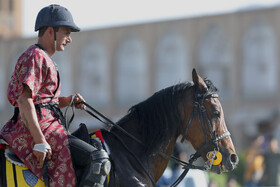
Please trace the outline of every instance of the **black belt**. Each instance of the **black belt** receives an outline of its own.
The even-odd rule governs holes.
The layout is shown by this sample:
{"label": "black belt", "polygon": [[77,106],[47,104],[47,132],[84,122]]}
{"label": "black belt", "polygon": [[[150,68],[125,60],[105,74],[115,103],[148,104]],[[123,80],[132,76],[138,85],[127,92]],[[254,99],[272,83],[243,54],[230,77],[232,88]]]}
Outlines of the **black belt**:
{"label": "black belt", "polygon": [[[42,108],[43,108],[53,111],[54,116],[55,120],[60,120],[61,123],[65,128],[66,120],[61,111],[59,108],[57,103],[52,103],[48,102],[50,103],[42,103],[35,105],[35,109],[40,112],[39,113],[40,117],[42,117],[41,107]],[[19,109],[20,108],[16,107],[14,109],[14,114],[12,118],[11,119],[15,125],[16,121],[17,123],[19,113]]]}

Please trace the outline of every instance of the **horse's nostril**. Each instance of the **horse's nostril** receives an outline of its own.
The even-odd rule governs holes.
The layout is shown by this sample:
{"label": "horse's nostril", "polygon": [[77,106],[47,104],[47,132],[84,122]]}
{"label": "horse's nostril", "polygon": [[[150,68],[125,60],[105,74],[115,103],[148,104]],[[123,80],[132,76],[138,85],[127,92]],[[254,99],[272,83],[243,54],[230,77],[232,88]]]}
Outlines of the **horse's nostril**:
{"label": "horse's nostril", "polygon": [[231,154],[230,156],[230,160],[232,164],[236,165],[238,163],[238,159],[239,160],[237,155],[235,154]]}

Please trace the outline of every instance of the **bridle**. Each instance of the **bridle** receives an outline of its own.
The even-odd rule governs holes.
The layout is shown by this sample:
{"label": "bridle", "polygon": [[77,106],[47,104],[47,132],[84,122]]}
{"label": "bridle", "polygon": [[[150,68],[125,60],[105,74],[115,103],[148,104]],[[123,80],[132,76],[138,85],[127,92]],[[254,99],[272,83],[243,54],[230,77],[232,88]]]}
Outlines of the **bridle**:
{"label": "bridle", "polygon": [[[206,93],[202,94],[196,91],[194,97],[194,105],[192,113],[190,118],[188,122],[184,133],[181,139],[181,144],[186,139],[187,133],[191,123],[194,118],[198,115],[201,124],[205,139],[204,145],[199,148],[196,153],[191,155],[188,163],[185,162],[175,157],[167,155],[161,152],[157,153],[166,159],[174,161],[179,164],[183,166],[184,171],[178,178],[171,186],[174,187],[178,185],[184,178],[190,169],[208,170],[212,168],[213,163],[216,156],[219,152],[218,141],[231,135],[228,130],[219,136],[215,131],[214,131],[206,111],[206,108],[203,103],[204,99],[209,98],[218,98],[218,94],[215,92],[211,92],[207,91]],[[142,145],[144,144],[135,137],[118,125],[110,120],[84,101],[80,102],[92,110],[85,109],[85,111],[106,125],[115,127],[134,140]],[[196,166],[192,163],[197,160],[205,150],[209,148],[210,146],[214,147],[213,151],[208,152],[206,156],[207,160],[204,166]],[[153,178],[140,161],[140,160],[136,159],[144,169],[146,173],[149,177],[154,185],[156,186],[155,182]],[[203,120],[206,120],[210,133],[210,137],[206,130],[206,126]],[[121,142],[128,150],[134,157],[136,157],[125,145],[123,142]],[[116,134],[112,134],[116,137],[121,140]]]}
{"label": "bridle", "polygon": [[[188,173],[189,169],[196,169],[207,170],[211,169],[214,161],[214,159],[219,152],[218,141],[231,135],[230,134],[230,133],[227,129],[223,134],[219,135],[214,131],[208,116],[207,113],[206,108],[203,103],[204,99],[209,98],[218,98],[218,94],[215,92],[211,92],[207,91],[206,93],[202,94],[196,91],[194,97],[194,105],[192,113],[190,118],[188,122],[184,133],[181,139],[181,144],[186,139],[188,130],[192,121],[197,115],[198,112],[198,114],[200,122],[204,135],[205,139],[205,143],[197,150],[195,154],[192,154],[188,163],[183,162],[180,160],[171,156],[172,157],[161,155],[182,165],[183,165],[183,169],[185,169],[181,175],[178,178],[171,186],[174,187],[178,185],[183,179],[186,175]],[[208,152],[206,156],[207,160],[205,163],[204,167],[194,166],[192,163],[197,160],[206,149],[210,147],[210,146],[214,146],[214,147],[213,151]],[[206,121],[208,128],[210,132],[210,135],[207,134],[205,122]]]}

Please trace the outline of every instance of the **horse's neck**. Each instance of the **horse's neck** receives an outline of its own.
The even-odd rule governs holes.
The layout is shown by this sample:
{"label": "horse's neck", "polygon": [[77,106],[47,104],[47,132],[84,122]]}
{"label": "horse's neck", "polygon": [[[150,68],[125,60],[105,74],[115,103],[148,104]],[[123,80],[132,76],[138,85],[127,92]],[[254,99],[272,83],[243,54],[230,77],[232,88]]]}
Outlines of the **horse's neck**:
{"label": "horse's neck", "polygon": [[[155,180],[158,181],[167,167],[169,160],[165,158],[164,158],[158,154],[155,154],[151,160],[150,164],[151,163],[152,163],[151,168],[150,170],[152,175],[153,175]],[[178,138],[174,137],[170,140],[166,140],[165,144],[162,145],[160,151],[160,152],[165,154],[166,155],[171,156],[173,152],[176,141],[176,139]]]}
{"label": "horse's neck", "polygon": [[[140,183],[146,185],[151,186],[151,182],[149,178],[145,173],[143,169],[140,165],[137,159],[139,159],[146,169],[146,165],[141,158],[141,153],[142,145],[136,142],[119,131],[104,132],[103,137],[106,143],[110,150],[110,156],[113,161],[115,182],[114,186],[143,186],[137,184]],[[120,142],[119,137],[121,140]]]}
{"label": "horse's neck", "polygon": [[[117,130],[116,131],[112,131],[116,134],[117,134],[118,138],[114,135],[111,133],[106,133],[104,134],[104,138],[106,142],[110,149],[112,159],[113,158],[117,162],[120,160],[119,157],[130,157],[131,159],[131,155],[122,144],[118,139],[119,137],[121,140],[129,150],[130,151],[137,157],[138,157],[143,164],[153,177],[154,180],[157,181],[159,180],[166,168],[169,161],[161,156],[157,153],[143,157],[143,145],[140,144],[129,137],[125,135],[121,132]],[[159,150],[159,152],[161,152],[169,156],[172,154],[177,138],[175,136],[170,139],[166,138],[166,139]],[[132,121],[130,121],[123,126],[122,127],[124,128],[129,132],[133,134],[137,133],[137,128],[133,127],[135,128],[129,129],[134,126],[132,125]],[[135,160],[135,163],[129,163],[132,165],[138,165],[138,164]],[[123,163],[119,163],[117,164],[121,164]],[[139,138],[141,137],[136,137]]]}

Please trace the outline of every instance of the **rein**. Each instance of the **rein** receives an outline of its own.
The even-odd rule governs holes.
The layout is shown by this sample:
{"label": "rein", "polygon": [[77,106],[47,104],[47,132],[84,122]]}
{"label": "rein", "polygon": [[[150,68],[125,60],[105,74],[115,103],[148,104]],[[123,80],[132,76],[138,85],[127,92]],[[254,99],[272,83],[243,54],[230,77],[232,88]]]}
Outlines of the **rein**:
{"label": "rein", "polygon": [[[203,103],[205,98],[218,98],[218,93],[213,93],[208,92],[204,94],[195,93],[195,98],[194,107],[183,136],[182,135],[181,144],[184,140],[186,138],[189,127],[192,121],[197,115],[198,112],[200,122],[201,124],[205,139],[205,144],[201,147],[199,149],[196,153],[191,155],[188,163],[181,160],[173,156],[169,156],[161,152],[157,153],[167,159],[175,162],[183,166],[184,171],[178,178],[170,187],[176,187],[184,178],[190,169],[194,169],[207,170],[211,169],[214,159],[219,151],[218,141],[226,137],[230,136],[229,130],[218,136],[213,129],[210,121],[206,112],[206,109]],[[84,104],[87,107],[92,110],[92,112],[87,109],[84,109],[87,113],[94,117],[104,124],[111,127],[115,127],[121,131],[126,135],[142,145],[145,145],[141,141],[121,127],[103,115],[91,106],[82,100],[80,103]],[[150,173],[144,166],[138,158],[128,148],[117,134],[110,132],[115,136],[128,151],[134,157],[144,170],[147,175],[148,175],[154,186],[156,186],[156,183]],[[205,166],[196,166],[192,163],[197,160],[201,156],[202,152],[209,147],[214,145],[214,151],[207,153],[207,161],[205,162]],[[206,120],[211,136],[208,135],[206,131],[206,126],[203,120]]]}
{"label": "rein", "polygon": [[[121,131],[126,135],[134,140],[141,145],[144,146],[144,145],[141,141],[131,134],[124,129],[120,126],[115,123],[106,117],[84,101],[79,102],[83,104],[92,110],[94,112],[89,111],[88,109],[84,109],[86,112],[94,117],[104,124],[111,127],[115,127]],[[110,131],[111,135],[112,133],[124,147],[136,160],[143,169],[153,183],[153,186],[156,186],[156,183],[150,173],[144,166],[142,163],[134,153],[129,150],[129,149],[122,140],[117,134]]]}

